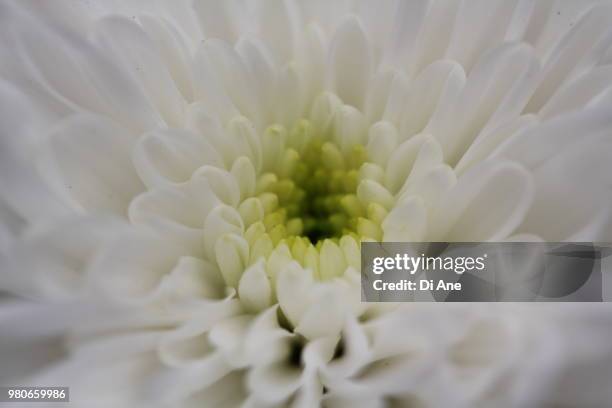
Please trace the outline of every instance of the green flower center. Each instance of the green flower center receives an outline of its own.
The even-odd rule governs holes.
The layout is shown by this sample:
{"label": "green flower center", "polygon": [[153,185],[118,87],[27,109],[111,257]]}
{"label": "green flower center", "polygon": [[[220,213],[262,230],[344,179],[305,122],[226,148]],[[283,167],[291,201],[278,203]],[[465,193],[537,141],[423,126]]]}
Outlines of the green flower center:
{"label": "green flower center", "polygon": [[273,280],[282,265],[291,260],[312,271],[314,279],[325,280],[342,275],[347,267],[360,270],[359,243],[363,240],[379,241],[383,238],[382,223],[388,212],[386,208],[371,198],[371,194],[362,187],[372,173],[373,164],[366,162],[366,149],[360,145],[344,145],[335,134],[322,131],[315,131],[309,121],[301,120],[289,131],[279,124],[268,127],[262,136],[261,145],[262,168],[257,178],[254,194],[241,202],[238,209],[245,228],[244,237],[248,246],[248,259],[244,264],[251,265],[263,258],[266,262],[267,273]]}
{"label": "green flower center", "polygon": [[[267,211],[263,223],[268,233],[279,238],[300,237],[306,238],[313,244],[328,238],[339,238],[344,235],[356,233],[360,217],[365,214],[365,209],[355,195],[359,181],[359,169],[366,159],[366,149],[360,145],[351,146],[343,151],[332,141],[326,141],[321,138],[305,136],[303,129],[309,125],[304,121],[301,125],[302,135],[308,140],[299,140],[291,146],[285,148],[276,164],[258,178],[257,189],[261,199],[273,207],[273,211]],[[277,126],[269,128],[269,132],[282,133],[282,129]]]}

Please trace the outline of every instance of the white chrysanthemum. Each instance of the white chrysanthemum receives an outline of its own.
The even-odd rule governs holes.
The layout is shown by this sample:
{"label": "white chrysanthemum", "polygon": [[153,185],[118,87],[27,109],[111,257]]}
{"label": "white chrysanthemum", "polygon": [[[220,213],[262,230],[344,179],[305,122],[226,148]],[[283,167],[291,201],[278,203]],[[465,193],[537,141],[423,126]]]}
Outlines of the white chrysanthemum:
{"label": "white chrysanthemum", "polygon": [[477,1],[431,0],[250,1],[84,2],[4,1],[0,6],[0,251],[0,384],[70,385],[72,406],[341,407],[409,406],[440,407],[540,406],[562,402],[574,407],[610,403],[611,354],[609,308],[532,305],[382,305],[360,303],[359,244],[362,240],[419,241],[612,240],[612,92],[612,6],[532,0]]}

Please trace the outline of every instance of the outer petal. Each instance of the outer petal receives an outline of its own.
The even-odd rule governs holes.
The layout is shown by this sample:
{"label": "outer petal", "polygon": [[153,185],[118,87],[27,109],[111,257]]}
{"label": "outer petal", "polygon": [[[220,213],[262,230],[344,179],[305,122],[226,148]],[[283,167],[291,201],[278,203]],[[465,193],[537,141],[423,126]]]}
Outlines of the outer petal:
{"label": "outer petal", "polygon": [[330,46],[329,79],[332,88],[344,102],[359,109],[364,108],[365,96],[370,79],[373,64],[369,40],[359,20],[355,18],[347,18],[338,28]]}

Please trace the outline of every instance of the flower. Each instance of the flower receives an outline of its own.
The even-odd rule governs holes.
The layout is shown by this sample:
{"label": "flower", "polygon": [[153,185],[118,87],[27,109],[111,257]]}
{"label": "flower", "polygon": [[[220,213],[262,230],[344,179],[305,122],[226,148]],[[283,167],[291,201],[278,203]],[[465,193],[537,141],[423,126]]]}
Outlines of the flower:
{"label": "flower", "polygon": [[0,289],[6,293],[0,312],[2,370],[0,382],[70,386],[72,402],[84,406],[428,406],[530,406],[562,402],[579,405],[610,402],[610,390],[600,385],[610,378],[609,308],[512,305],[382,305],[360,303],[359,242],[365,240],[409,241],[606,240],[611,239],[612,73],[610,69],[610,5],[572,5],[557,9],[551,2],[523,1],[468,2],[438,1],[204,1],[145,3],[6,2],[0,6],[2,167]]}

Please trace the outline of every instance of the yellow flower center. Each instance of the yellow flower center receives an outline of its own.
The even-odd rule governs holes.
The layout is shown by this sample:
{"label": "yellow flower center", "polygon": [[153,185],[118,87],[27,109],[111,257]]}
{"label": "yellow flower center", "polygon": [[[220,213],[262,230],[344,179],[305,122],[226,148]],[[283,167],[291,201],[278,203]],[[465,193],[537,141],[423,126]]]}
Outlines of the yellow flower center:
{"label": "yellow flower center", "polygon": [[286,149],[275,171],[262,174],[258,181],[258,190],[264,197],[269,194],[268,199],[276,208],[266,214],[264,224],[268,232],[279,237],[304,237],[314,244],[326,238],[339,238],[344,235],[356,232],[358,219],[365,211],[355,194],[359,180],[359,168],[365,160],[365,150],[363,146],[353,146],[347,154],[343,154],[333,142],[316,140],[309,141],[300,151],[293,148]]}
{"label": "yellow flower center", "polygon": [[[331,278],[331,274],[325,272],[330,262],[318,262],[321,255],[339,259],[351,259],[350,265],[358,268],[358,246],[361,239],[380,240],[382,235],[380,225],[388,212],[380,205],[373,203],[365,204],[358,198],[357,193],[361,178],[361,170],[367,158],[365,147],[361,145],[341,146],[329,135],[316,135],[310,122],[302,120],[290,132],[280,125],[273,125],[267,128],[263,137],[264,156],[268,159],[257,179],[255,196],[242,202],[239,210],[247,228],[245,236],[250,246],[250,260],[254,261],[262,256],[267,259],[276,255],[293,259],[314,271],[316,276],[322,279]],[[254,207],[262,207],[263,219],[255,217]],[[332,273],[342,273],[343,269],[339,268]]]}

